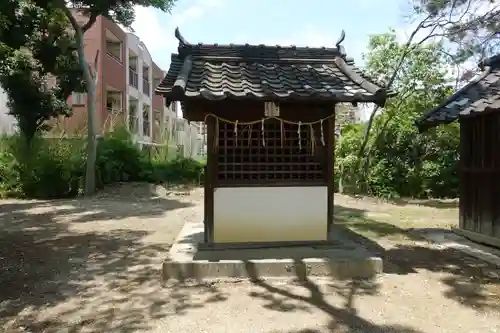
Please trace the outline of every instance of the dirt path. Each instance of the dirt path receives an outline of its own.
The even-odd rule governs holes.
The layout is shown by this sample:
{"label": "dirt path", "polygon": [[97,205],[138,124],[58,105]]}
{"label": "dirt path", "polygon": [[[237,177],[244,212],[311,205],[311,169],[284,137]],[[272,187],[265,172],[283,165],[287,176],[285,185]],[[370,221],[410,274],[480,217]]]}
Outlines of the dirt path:
{"label": "dirt path", "polygon": [[354,199],[344,196],[335,196],[337,222],[369,237],[357,239],[386,259],[386,272],[376,282],[336,282],[326,279],[316,279],[300,285],[291,281],[279,280],[191,285],[174,285],[164,288],[159,285],[159,266],[184,221],[201,220],[203,212],[201,191],[197,190],[186,196],[182,192],[169,193],[143,185],[127,186],[101,193],[97,198],[50,202],[0,201],[0,262],[2,269],[0,277],[0,332],[74,332],[105,333],[112,332],[261,332],[308,333],[331,332],[358,332],[447,333],[500,332],[500,307],[498,270],[459,253],[439,250],[416,238],[406,229],[448,226],[455,222],[456,211],[452,203],[441,203],[440,208]]}
{"label": "dirt path", "polygon": [[214,285],[190,290],[174,288],[170,295],[171,300],[166,307],[169,316],[156,322],[154,332],[216,332],[227,333],[234,332],[249,333],[253,332],[272,333],[324,333],[328,332],[343,333],[430,333],[441,332],[448,333],[457,332],[464,333],[497,332],[500,325],[498,314],[492,311],[479,311],[463,305],[444,296],[448,289],[439,280],[426,274],[420,275],[415,274],[410,276],[394,275],[384,275],[377,281],[366,285],[353,283],[340,283],[327,280],[315,279],[303,285],[294,284],[289,281],[277,281],[243,282],[231,285]]}
{"label": "dirt path", "polygon": [[53,202],[19,201],[1,201],[0,209],[0,263],[3,270],[0,279],[0,332],[62,332],[70,328],[77,333],[81,329],[91,332],[134,332],[147,324],[147,320],[167,301],[159,284],[159,268],[169,248],[186,220],[201,220],[203,212],[201,191],[198,189],[191,193],[178,191],[167,193],[161,188],[139,184],[120,186],[103,192],[93,199],[64,200]]}
{"label": "dirt path", "polygon": [[336,195],[336,214],[338,223],[356,232],[350,235],[357,241],[376,254],[384,258],[384,273],[409,276],[417,273],[421,277],[427,275],[426,279],[434,279],[439,281],[447,287],[446,296],[466,305],[479,310],[491,310],[500,311],[500,268],[478,260],[454,249],[441,249],[421,239],[418,234],[430,228],[438,228],[447,229],[451,226],[456,224],[458,214],[456,202],[431,202],[421,201],[420,205],[404,203],[389,203],[368,198],[356,199],[346,196]]}

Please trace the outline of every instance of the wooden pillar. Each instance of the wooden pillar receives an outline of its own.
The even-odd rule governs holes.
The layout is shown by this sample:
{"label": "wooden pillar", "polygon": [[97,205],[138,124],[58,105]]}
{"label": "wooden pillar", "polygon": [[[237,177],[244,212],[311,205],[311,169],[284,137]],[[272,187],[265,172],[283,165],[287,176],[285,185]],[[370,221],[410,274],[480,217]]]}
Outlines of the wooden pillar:
{"label": "wooden pillar", "polygon": [[466,140],[470,140],[473,138],[468,137],[467,132],[468,127],[466,123],[468,119],[459,118],[459,127],[460,131],[459,144],[459,161],[458,165],[459,185],[459,227],[465,230],[466,226],[466,212],[465,205],[468,200],[466,191],[466,187],[467,177],[465,167],[466,169],[466,164],[465,159],[467,158],[466,147],[467,143]]}
{"label": "wooden pillar", "polygon": [[[328,210],[327,225],[328,237],[333,226],[334,220],[334,145],[335,137],[334,133],[335,123],[335,118],[331,116],[326,123],[326,132],[327,166],[327,198]],[[335,106],[334,111],[335,113]]]}
{"label": "wooden pillar", "polygon": [[216,184],[216,173],[217,153],[215,143],[215,129],[216,131],[215,120],[213,117],[208,117],[207,122],[207,158],[205,171],[204,202],[204,244],[212,244],[214,241],[214,236],[213,232],[214,228],[214,192]]}

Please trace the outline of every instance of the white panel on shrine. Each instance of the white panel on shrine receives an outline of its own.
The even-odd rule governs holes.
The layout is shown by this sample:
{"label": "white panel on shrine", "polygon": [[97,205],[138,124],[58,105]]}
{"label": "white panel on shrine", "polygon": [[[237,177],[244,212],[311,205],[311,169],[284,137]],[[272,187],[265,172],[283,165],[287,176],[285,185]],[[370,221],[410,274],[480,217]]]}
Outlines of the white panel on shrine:
{"label": "white panel on shrine", "polygon": [[301,187],[254,187],[216,188],[214,194],[214,239],[215,243],[240,242],[304,241],[327,239],[327,218],[328,214],[327,193],[327,186]]}

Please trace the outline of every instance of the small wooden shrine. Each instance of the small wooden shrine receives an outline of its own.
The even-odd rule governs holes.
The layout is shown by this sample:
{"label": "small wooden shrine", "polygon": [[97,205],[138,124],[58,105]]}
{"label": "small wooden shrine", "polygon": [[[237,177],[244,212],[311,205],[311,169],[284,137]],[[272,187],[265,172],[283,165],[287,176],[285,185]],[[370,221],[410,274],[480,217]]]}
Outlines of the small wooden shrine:
{"label": "small wooden shrine", "polygon": [[460,160],[458,165],[460,178],[459,211],[459,227],[457,232],[475,241],[495,246],[500,248],[500,206],[497,201],[500,196],[500,124],[500,54],[479,62],[481,74],[451,96],[443,103],[420,119],[415,123],[421,132],[436,126],[453,122],[459,119],[460,129]]}
{"label": "small wooden shrine", "polygon": [[314,48],[290,46],[191,44],[186,41],[177,28],[175,34],[179,42],[178,53],[172,55],[170,68],[165,78],[157,88],[156,93],[164,95],[168,102],[181,101],[184,117],[191,121],[205,121],[207,125],[207,162],[205,180],[205,244],[256,243],[304,243],[328,240],[328,232],[333,222],[333,200],[334,128],[335,104],[339,102],[372,102],[383,106],[389,94],[385,88],[369,80],[346,55],[341,43],[344,38],[344,32],[334,48]]}

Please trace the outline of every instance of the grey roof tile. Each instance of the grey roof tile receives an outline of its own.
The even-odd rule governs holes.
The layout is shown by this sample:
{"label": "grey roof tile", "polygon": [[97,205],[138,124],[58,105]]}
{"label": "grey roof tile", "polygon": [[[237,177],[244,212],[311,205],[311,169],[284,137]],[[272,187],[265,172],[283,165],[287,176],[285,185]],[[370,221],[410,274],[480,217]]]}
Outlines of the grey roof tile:
{"label": "grey roof tile", "polygon": [[449,97],[446,101],[416,121],[416,126],[422,131],[436,126],[442,124],[450,123],[458,119],[459,115],[467,115],[473,113],[483,112],[489,109],[495,109],[500,107],[500,55],[497,55],[484,60],[479,64],[482,73],[462,88]]}
{"label": "grey roof tile", "polygon": [[179,40],[178,54],[172,54],[170,67],[166,76],[156,89],[156,93],[164,95],[169,101],[195,98],[216,99],[232,98],[237,99],[280,100],[292,99],[313,100],[325,100],[345,102],[374,102],[383,105],[386,99],[393,94],[382,85],[372,82],[362,71],[355,67],[353,61],[347,58],[340,44],[335,48],[284,47],[280,46],[248,45],[188,44],[176,29],[176,35]]}

